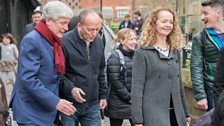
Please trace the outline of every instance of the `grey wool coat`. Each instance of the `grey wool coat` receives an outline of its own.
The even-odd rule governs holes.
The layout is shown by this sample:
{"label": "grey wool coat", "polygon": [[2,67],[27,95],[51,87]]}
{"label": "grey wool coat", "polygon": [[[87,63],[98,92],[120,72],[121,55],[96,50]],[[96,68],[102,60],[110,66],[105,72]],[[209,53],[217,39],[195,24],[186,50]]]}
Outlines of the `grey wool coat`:
{"label": "grey wool coat", "polygon": [[152,46],[145,47],[141,47],[137,49],[134,55],[133,64],[132,92],[131,95],[132,102],[131,111],[133,122],[136,124],[144,124],[144,126],[170,126],[170,116],[169,112],[171,96],[173,103],[174,109],[178,126],[186,126],[186,118],[189,114],[186,102],[185,97],[183,86],[181,82],[181,76],[178,55],[178,51],[170,51],[169,57],[166,57],[160,53]]}

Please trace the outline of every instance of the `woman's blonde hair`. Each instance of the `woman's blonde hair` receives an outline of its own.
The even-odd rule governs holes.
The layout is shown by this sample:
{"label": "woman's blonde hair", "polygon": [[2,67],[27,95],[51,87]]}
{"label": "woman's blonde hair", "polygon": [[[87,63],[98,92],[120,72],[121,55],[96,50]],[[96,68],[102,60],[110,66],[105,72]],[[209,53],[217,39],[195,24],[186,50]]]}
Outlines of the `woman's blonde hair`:
{"label": "woman's blonde hair", "polygon": [[185,40],[184,39],[179,26],[175,12],[168,8],[158,8],[151,12],[147,17],[143,25],[142,30],[142,36],[139,42],[140,47],[141,46],[145,46],[145,47],[150,45],[154,45],[156,42],[156,21],[158,20],[158,16],[159,12],[163,11],[167,11],[171,13],[173,16],[173,28],[171,32],[167,37],[167,42],[170,46],[171,51],[172,50],[176,50],[181,48],[182,47]]}
{"label": "woman's blonde hair", "polygon": [[122,42],[127,38],[131,37],[131,33],[135,33],[133,34],[137,35],[135,31],[132,29],[126,28],[122,28],[124,29],[119,30],[116,35],[114,39],[114,42],[118,42],[122,44],[121,42]]}

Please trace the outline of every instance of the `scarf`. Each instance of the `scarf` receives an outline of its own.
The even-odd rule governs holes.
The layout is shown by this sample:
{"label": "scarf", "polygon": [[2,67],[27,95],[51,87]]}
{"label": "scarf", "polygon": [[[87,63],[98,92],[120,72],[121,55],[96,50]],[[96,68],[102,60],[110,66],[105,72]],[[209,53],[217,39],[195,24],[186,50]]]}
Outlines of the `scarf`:
{"label": "scarf", "polygon": [[55,63],[56,69],[59,74],[64,74],[65,72],[65,65],[64,56],[61,45],[61,41],[59,37],[49,29],[44,21],[40,21],[35,27],[35,30],[41,34],[50,44],[53,48]]}

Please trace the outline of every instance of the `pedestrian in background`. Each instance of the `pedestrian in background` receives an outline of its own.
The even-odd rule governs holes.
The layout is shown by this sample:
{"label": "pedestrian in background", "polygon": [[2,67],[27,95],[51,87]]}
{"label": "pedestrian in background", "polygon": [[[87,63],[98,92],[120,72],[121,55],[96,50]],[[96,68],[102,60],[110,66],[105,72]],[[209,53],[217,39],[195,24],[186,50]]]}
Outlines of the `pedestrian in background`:
{"label": "pedestrian in background", "polygon": [[119,26],[119,30],[123,28],[128,28],[133,29],[134,28],[132,23],[130,19],[130,15],[128,14],[126,14],[123,21],[121,22]]}
{"label": "pedestrian in background", "polygon": [[17,42],[15,38],[10,33],[6,33],[2,35],[3,41],[2,39],[2,43],[0,43],[1,52],[0,69],[0,78],[1,78],[4,85],[5,85],[6,91],[7,100],[9,103],[9,100],[11,96],[12,91],[15,81],[16,67],[18,59],[18,50],[16,46],[16,42]]}
{"label": "pedestrian in background", "polygon": [[114,32],[112,31],[110,27],[106,24],[102,13],[98,12],[98,14],[100,17],[102,21],[102,26],[98,33],[104,44],[104,51],[105,57],[109,52],[110,54],[112,50],[113,51],[115,47],[115,42],[114,44],[113,40],[115,36]]}
{"label": "pedestrian in background", "polygon": [[214,75],[216,67],[216,63],[217,63],[220,49],[224,44],[223,42],[224,38],[224,26],[223,15],[224,7],[223,9],[224,3],[220,0],[209,0],[201,3],[202,8],[201,11],[201,20],[204,22],[205,28],[200,32],[193,37],[192,49],[191,53],[190,66],[192,83],[193,95],[196,101],[197,101],[197,105],[203,110],[207,110],[207,111],[211,110],[214,106],[214,96],[212,88],[214,83]]}
{"label": "pedestrian in background", "polygon": [[[224,91],[222,91],[222,92],[217,99],[215,106],[214,112],[213,113],[211,117],[211,124],[208,126],[224,126]],[[223,49],[222,51],[222,56],[223,54]]]}
{"label": "pedestrian in background", "polygon": [[133,57],[136,45],[136,32],[131,29],[125,28],[120,30],[117,34],[115,39],[113,40],[120,43],[117,50],[114,50],[107,61],[107,78],[109,86],[109,90],[108,103],[107,109],[105,109],[105,115],[109,117],[110,121],[110,126],[121,126],[123,122],[124,119],[129,119],[132,126],[131,113],[131,95],[132,65]]}
{"label": "pedestrian in background", "polygon": [[142,28],[142,26],[144,22],[143,18],[140,16],[142,16],[140,11],[135,11],[133,14],[134,20],[133,25],[135,32],[136,30],[137,36],[137,40],[140,39]]}
{"label": "pedestrian in background", "polygon": [[34,10],[34,12],[32,14],[32,23],[26,25],[25,33],[27,33],[33,30],[34,30],[34,28],[36,25],[37,24],[41,21],[42,12],[39,10]]}
{"label": "pedestrian in background", "polygon": [[186,126],[190,121],[190,117],[186,103],[184,90],[181,78],[181,76],[179,51],[183,45],[184,40],[181,33],[180,29],[178,25],[177,18],[175,14],[172,10],[164,8],[160,8],[151,12],[145,21],[142,31],[142,36],[139,42],[140,46],[135,52],[133,61],[132,90],[131,94],[132,104],[131,108],[133,121],[136,126]]}
{"label": "pedestrian in background", "polygon": [[68,30],[68,24],[72,16],[72,12],[70,8],[62,2],[58,1],[49,1],[43,8],[43,17],[41,21],[36,25],[34,30],[25,35],[20,45],[20,52],[18,65],[18,69],[16,81],[11,98],[10,106],[13,111],[13,116],[19,126],[51,126],[56,118],[57,110],[67,115],[72,115],[75,111],[75,107],[72,105],[73,103],[63,99],[60,99],[58,95],[59,89],[59,75],[64,74],[65,68],[64,59],[64,55],[61,46],[61,41],[60,39],[65,31]]}
{"label": "pedestrian in background", "polygon": [[100,109],[104,109],[107,104],[106,100],[107,90],[106,80],[104,70],[105,70],[105,66],[104,45],[101,38],[99,37],[98,33],[102,26],[102,21],[98,14],[92,10],[85,10],[80,13],[79,17],[79,21],[76,28],[64,34],[62,38],[62,45],[65,56],[66,68],[66,72],[61,78],[60,89],[60,93],[62,97],[74,103],[74,105],[78,110],[72,115],[66,115],[62,113],[63,126],[75,126],[79,124],[79,123],[83,126],[101,126],[101,120]]}

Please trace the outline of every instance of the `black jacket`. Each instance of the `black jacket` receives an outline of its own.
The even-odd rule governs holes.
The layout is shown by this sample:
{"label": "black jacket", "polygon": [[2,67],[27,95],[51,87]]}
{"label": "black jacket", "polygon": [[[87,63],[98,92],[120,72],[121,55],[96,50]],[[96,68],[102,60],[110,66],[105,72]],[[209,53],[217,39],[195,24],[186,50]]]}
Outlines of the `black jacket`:
{"label": "black jacket", "polygon": [[[96,37],[93,42],[91,42],[89,49],[89,54],[87,50],[87,45],[85,41],[84,40],[80,38],[77,28],[73,29],[75,30],[70,31],[63,35],[62,40],[62,46],[64,53],[65,57],[66,71],[65,75],[61,76],[60,89],[60,93],[61,97],[73,102],[75,106],[80,105],[86,104],[87,106],[92,105],[93,105],[99,102],[99,99],[106,99],[107,90],[107,86],[105,80],[105,75],[104,71],[105,67],[104,46],[101,39],[97,36]],[[75,101],[71,94],[71,90],[75,87],[77,87],[82,89],[85,93],[83,97],[87,100],[85,103],[81,104]]]}
{"label": "black jacket", "polygon": [[208,126],[224,126],[224,92],[222,92],[218,98],[216,102],[216,106],[213,113],[211,117],[211,124]]}
{"label": "black jacket", "polygon": [[126,70],[126,74],[127,80],[125,84],[125,80],[124,69],[120,72],[121,62],[120,64],[119,56],[115,51],[113,52],[112,53],[107,62],[107,74],[108,82],[111,86],[111,89],[109,93],[108,102],[108,106],[105,111],[105,115],[112,118],[121,118],[119,119],[131,118],[131,90],[132,70],[132,66],[133,56],[134,52],[128,52],[124,50],[123,49],[120,45],[119,48],[119,50],[123,53],[125,62]]}
{"label": "black jacket", "polygon": [[214,99],[215,105],[217,104],[218,98],[223,90],[224,90],[224,47],[222,47],[220,51],[219,57],[216,68],[215,77],[215,82],[213,86]]}

